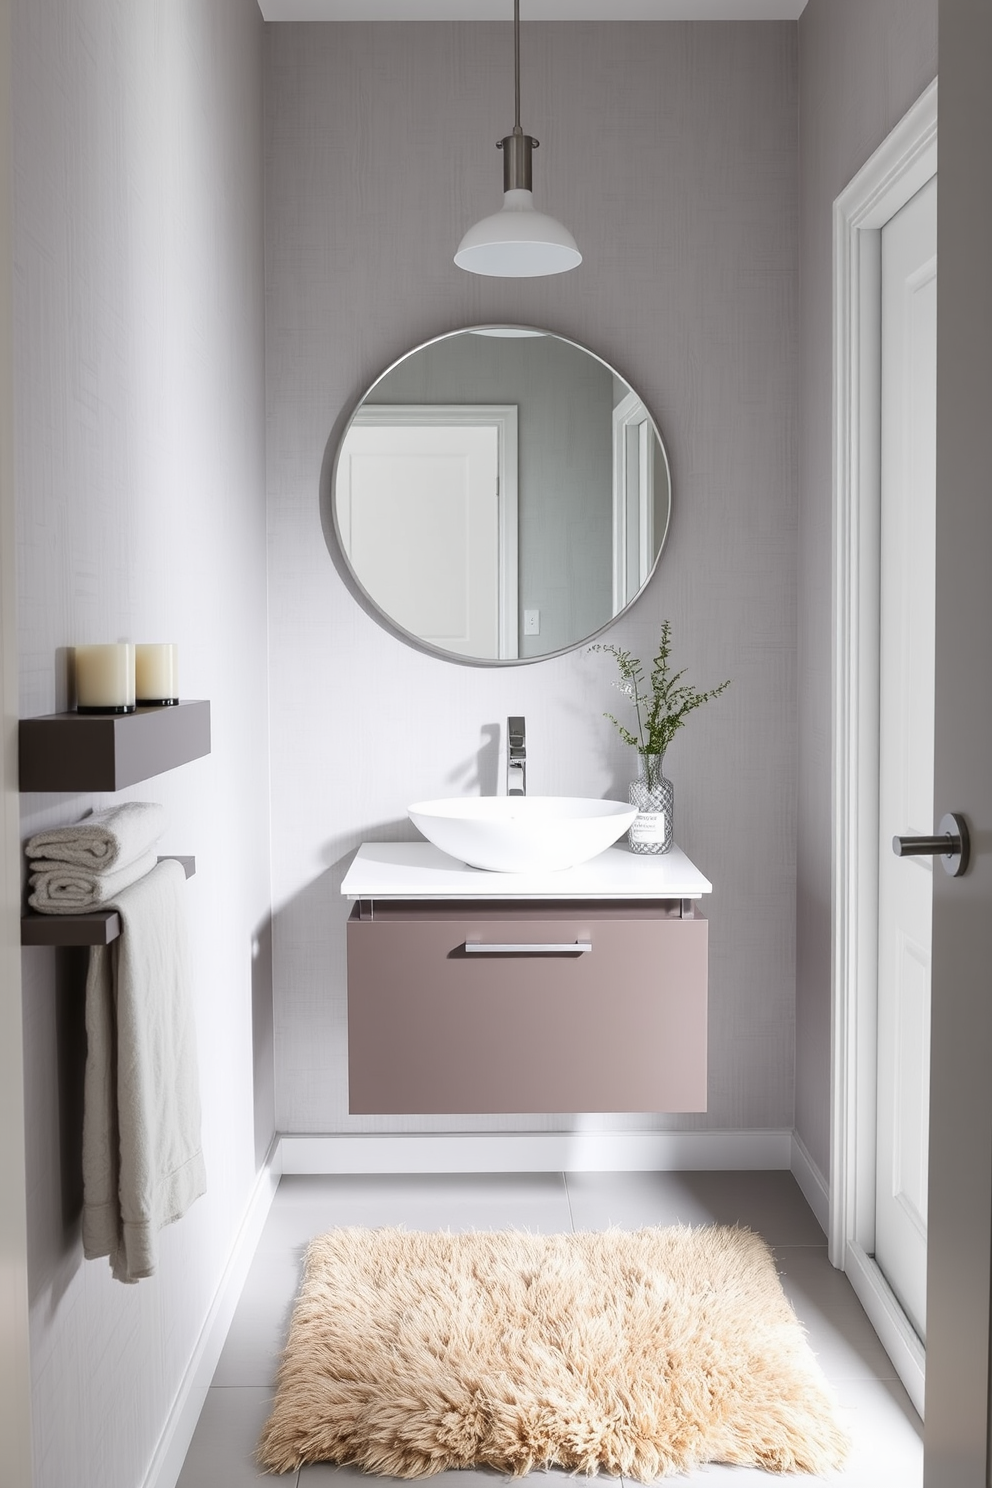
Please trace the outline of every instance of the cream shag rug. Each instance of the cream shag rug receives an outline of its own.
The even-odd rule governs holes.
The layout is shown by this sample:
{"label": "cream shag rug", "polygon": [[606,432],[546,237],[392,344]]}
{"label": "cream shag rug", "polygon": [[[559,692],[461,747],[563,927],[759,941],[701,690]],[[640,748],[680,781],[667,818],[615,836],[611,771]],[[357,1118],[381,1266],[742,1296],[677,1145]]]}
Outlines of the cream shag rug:
{"label": "cream shag rug", "polygon": [[594,1232],[547,1236],[513,1232],[422,1233],[391,1229],[340,1228],[312,1242],[281,1368],[274,1407],[259,1444],[259,1463],[277,1473],[318,1461],[357,1464],[369,1472],[414,1479],[449,1469],[488,1466],[513,1477],[548,1465],[584,1473],[625,1474],[644,1483],[709,1462],[753,1465],[775,1472],[821,1472],[842,1465],[847,1446],[818,1366],[781,1288],[771,1253],[763,1239],[745,1229],[716,1227]]}

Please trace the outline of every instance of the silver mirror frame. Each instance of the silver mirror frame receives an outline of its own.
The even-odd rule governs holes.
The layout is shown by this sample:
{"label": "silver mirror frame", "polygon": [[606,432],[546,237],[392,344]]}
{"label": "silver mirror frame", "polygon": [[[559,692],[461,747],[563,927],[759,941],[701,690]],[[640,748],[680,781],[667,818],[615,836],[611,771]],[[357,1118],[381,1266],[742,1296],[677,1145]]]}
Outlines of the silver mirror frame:
{"label": "silver mirror frame", "polygon": [[336,495],[339,464],[347,435],[370,396],[381,383],[412,356],[442,342],[469,334],[512,329],[537,336],[550,337],[590,357],[635,393],[634,387],[624,375],[602,356],[572,338],[545,328],[505,322],[484,322],[441,333],[409,349],[382,370],[365,389],[352,406],[345,419],[337,419],[329,440],[334,446],[327,499],[330,521],[323,524],[333,560],[352,594],[370,616],[389,633],[422,653],[463,666],[493,668],[528,666],[568,654],[596,641],[640,599],[654,577],[671,530],[672,494],[671,464],[665,443],[651,409],[645,404],[645,411],[663,460],[669,495],[665,524],[650,571],[633,597],[597,629],[564,646],[534,656],[489,658],[469,656],[439,647],[404,628],[383,609],[364,586],[351,564],[339,525]]}

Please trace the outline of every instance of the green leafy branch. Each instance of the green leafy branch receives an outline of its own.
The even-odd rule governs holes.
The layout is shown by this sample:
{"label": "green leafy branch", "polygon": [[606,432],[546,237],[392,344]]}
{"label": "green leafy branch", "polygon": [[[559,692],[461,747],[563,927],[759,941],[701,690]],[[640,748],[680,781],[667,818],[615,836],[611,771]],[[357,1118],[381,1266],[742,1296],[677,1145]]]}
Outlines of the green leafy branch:
{"label": "green leafy branch", "polygon": [[730,684],[730,679],[705,692],[699,692],[683,681],[686,668],[672,674],[670,670],[671,626],[667,619],[662,625],[659,649],[653,661],[650,677],[646,679],[641,662],[630,653],[612,645],[596,644],[588,649],[610,654],[616,659],[621,679],[615,685],[634,705],[637,727],[636,735],[610,712],[604,714],[615,726],[624,742],[643,755],[663,755],[677,732],[685,723],[689,714],[706,702],[724,692]]}

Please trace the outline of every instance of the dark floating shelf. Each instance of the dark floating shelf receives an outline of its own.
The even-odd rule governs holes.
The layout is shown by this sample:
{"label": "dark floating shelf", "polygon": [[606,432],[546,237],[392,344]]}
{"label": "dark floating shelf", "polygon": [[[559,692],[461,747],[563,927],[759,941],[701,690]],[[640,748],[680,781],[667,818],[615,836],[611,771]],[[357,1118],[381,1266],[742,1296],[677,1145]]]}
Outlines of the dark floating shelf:
{"label": "dark floating shelf", "polygon": [[[88,946],[109,944],[121,934],[120,917],[116,910],[111,909],[80,915],[57,915],[30,912],[21,918],[21,946]],[[195,872],[195,856],[164,855],[182,864],[188,880]]]}
{"label": "dark floating shelf", "polygon": [[121,925],[118,912],[112,910],[80,915],[47,915],[32,912],[21,918],[21,946],[87,946],[108,944],[121,934]]}
{"label": "dark floating shelf", "polygon": [[128,715],[88,715],[70,712],[19,720],[19,783],[21,792],[116,791],[210,753],[210,702],[193,700],[171,706],[143,707]]}

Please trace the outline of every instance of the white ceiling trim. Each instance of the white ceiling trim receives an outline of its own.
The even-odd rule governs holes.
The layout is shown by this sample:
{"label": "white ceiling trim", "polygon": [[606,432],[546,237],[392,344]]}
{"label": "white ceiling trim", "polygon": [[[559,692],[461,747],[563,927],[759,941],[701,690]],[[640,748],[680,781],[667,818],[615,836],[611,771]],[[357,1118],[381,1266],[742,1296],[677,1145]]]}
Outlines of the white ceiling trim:
{"label": "white ceiling trim", "polygon": [[[522,8],[525,20],[612,20],[797,20],[808,0],[526,0]],[[258,0],[265,21],[371,21],[504,20],[512,18],[512,0]]]}

